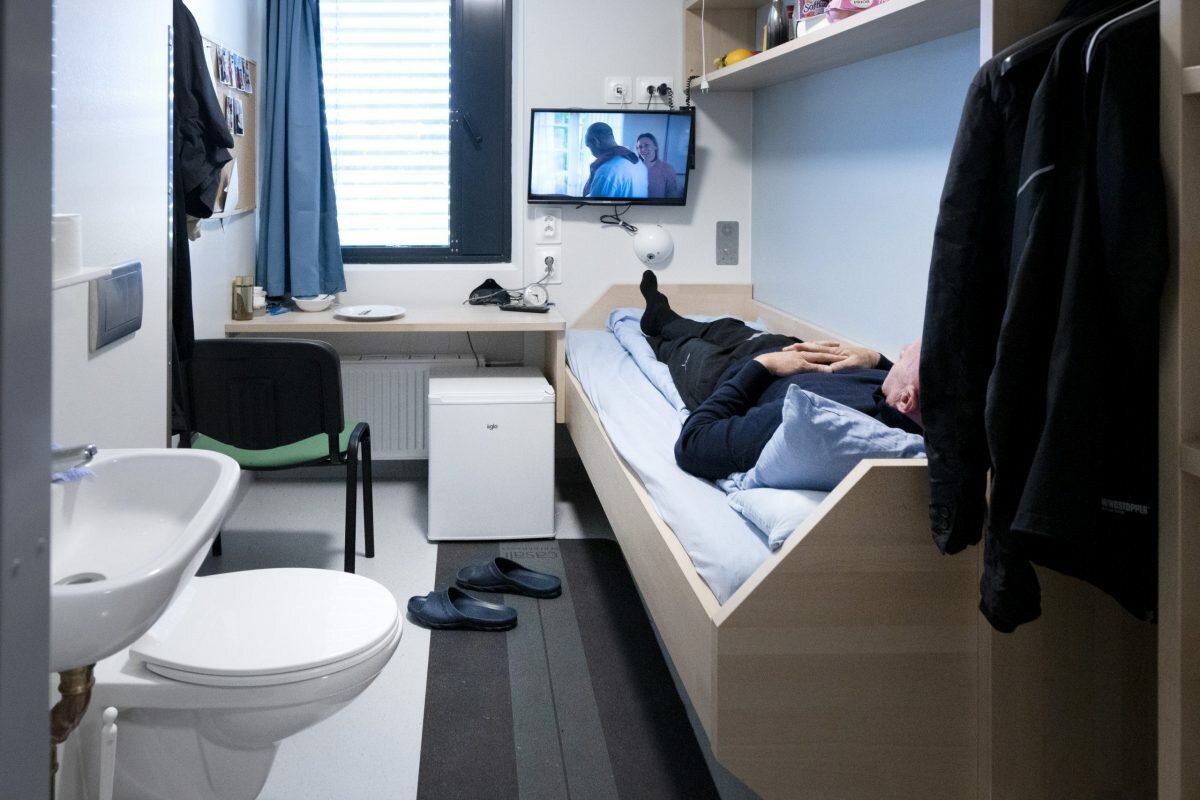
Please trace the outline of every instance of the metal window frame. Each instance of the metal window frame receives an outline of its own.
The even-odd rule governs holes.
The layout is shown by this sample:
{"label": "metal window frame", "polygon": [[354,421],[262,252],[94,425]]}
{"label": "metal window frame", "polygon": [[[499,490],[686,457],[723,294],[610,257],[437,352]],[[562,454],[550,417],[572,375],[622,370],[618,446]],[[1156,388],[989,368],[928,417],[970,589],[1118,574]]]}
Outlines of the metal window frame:
{"label": "metal window frame", "polygon": [[[342,246],[343,262],[351,264],[495,263],[512,261],[512,93],[513,89],[512,0],[451,0],[451,47],[450,180],[450,240],[447,246]],[[471,113],[474,135],[463,121],[466,113]],[[482,132],[483,144],[474,136]]]}

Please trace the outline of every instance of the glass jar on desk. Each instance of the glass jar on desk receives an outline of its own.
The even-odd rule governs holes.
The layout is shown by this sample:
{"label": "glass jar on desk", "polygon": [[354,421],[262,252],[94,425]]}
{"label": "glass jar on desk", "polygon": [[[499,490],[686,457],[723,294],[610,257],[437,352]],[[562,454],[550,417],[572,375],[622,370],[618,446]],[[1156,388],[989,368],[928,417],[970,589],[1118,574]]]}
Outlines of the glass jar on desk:
{"label": "glass jar on desk", "polygon": [[254,281],[253,276],[238,276],[233,279],[232,294],[232,319],[238,321],[249,320],[253,318],[253,307],[254,299],[253,295]]}

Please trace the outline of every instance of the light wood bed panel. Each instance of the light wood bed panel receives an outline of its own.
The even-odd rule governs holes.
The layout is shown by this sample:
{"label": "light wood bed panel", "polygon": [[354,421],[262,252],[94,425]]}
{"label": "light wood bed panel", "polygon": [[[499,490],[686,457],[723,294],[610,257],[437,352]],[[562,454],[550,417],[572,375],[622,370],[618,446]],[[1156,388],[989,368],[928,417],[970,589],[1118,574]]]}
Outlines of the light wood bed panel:
{"label": "light wood bed panel", "polygon": [[[939,555],[927,536],[927,479],[924,461],[863,461],[782,549],[724,605],[718,631],[719,714],[722,734],[716,754],[735,775],[774,775],[782,764],[793,764],[793,798],[859,797],[974,797],[977,778],[978,675],[977,566],[974,558],[948,559]],[[786,748],[774,741],[785,730],[792,740]]]}
{"label": "light wood bed panel", "polygon": [[[977,565],[974,559],[944,560],[932,546],[927,531],[928,488],[923,460],[862,462],[788,540],[720,607],[672,532],[658,516],[640,482],[615,452],[578,380],[568,376],[567,424],[647,605],[718,760],[762,796],[802,798],[962,798],[974,795],[977,778],[978,676]],[[688,312],[763,317],[773,328],[809,338],[837,338],[812,326],[785,323],[780,313],[754,302],[746,286],[663,286],[673,305]],[[643,304],[636,286],[614,286],[575,326],[602,327],[611,308]]]}
{"label": "light wood bed panel", "polygon": [[764,797],[963,799],[963,786],[975,786],[977,767],[977,625],[973,613],[978,592],[974,559],[961,559],[948,570],[928,540],[915,543],[913,515],[926,519],[922,467],[883,461],[860,465],[819,508],[815,522],[793,535],[724,606],[718,606],[671,530],[658,517],[640,482],[614,450],[577,378],[568,375],[567,425],[647,606],[719,761]]}
{"label": "light wood bed panel", "polygon": [[598,416],[574,374],[567,371],[566,392],[567,427],[641,593],[675,665],[678,674],[706,731],[715,731],[715,621],[720,605],[694,568],[678,540],[653,509],[653,504],[638,478],[627,467],[607,437]]}
{"label": "light wood bed panel", "polygon": [[[941,557],[929,538],[927,468],[924,460],[864,460],[723,606],[718,606],[672,532],[659,517],[643,487],[614,450],[579,382],[567,373],[567,425],[647,605],[719,762],[765,798],[1055,800],[1065,797],[1152,797],[1154,630],[1128,617],[1113,601],[1086,584],[1039,569],[1046,601],[1043,618],[1009,635],[995,633],[977,611],[981,553]],[[753,300],[745,285],[662,286],[679,311],[761,318],[775,331],[813,339],[849,340]],[[573,326],[603,328],[611,308],[643,305],[636,286],[613,286]]]}

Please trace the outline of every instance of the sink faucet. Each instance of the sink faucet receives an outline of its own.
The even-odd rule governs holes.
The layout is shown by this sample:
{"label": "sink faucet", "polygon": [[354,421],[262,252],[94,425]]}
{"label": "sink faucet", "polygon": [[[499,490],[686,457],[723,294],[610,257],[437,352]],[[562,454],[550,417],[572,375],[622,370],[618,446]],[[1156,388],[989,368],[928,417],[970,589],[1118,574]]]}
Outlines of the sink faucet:
{"label": "sink faucet", "polygon": [[99,451],[93,443],[68,447],[52,447],[52,479],[68,477],[71,472],[87,465]]}

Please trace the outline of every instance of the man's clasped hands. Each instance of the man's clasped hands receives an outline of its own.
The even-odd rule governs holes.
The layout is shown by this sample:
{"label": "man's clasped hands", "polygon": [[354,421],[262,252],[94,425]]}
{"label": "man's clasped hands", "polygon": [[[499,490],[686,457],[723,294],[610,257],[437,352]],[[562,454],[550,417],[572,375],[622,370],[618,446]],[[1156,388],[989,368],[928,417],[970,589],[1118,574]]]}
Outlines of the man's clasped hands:
{"label": "man's clasped hands", "polygon": [[791,344],[778,351],[760,354],[754,358],[775,377],[785,377],[803,372],[837,372],[851,368],[875,368],[882,358],[879,352],[866,348],[843,344],[833,341],[816,341]]}

